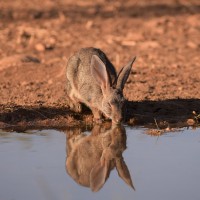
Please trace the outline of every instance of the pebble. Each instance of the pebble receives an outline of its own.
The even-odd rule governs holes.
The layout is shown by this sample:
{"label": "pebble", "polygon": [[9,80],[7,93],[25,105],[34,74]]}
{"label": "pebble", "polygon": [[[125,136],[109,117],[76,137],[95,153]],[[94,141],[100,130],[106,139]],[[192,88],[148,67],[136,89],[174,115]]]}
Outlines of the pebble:
{"label": "pebble", "polygon": [[39,52],[41,52],[45,51],[45,46],[41,43],[39,43],[35,45],[35,49]]}
{"label": "pebble", "polygon": [[190,126],[195,124],[195,120],[193,119],[188,119],[187,122],[188,126],[189,124]]}
{"label": "pebble", "polygon": [[48,39],[45,43],[45,48],[48,49],[53,49],[55,47],[56,43],[56,39],[52,37]]}
{"label": "pebble", "polygon": [[196,45],[194,42],[189,41],[188,43],[187,41],[187,47],[194,49],[198,48],[197,47],[197,43]]}

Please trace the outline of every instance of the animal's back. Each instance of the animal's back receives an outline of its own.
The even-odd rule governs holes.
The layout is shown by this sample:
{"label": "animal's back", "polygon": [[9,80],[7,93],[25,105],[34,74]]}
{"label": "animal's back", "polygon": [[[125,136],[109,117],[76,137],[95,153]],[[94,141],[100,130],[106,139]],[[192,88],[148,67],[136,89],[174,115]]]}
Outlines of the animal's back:
{"label": "animal's back", "polygon": [[95,78],[92,76],[91,71],[91,60],[93,55],[97,55],[102,61],[106,66],[107,71],[110,75],[110,77],[113,83],[117,76],[116,71],[114,67],[105,54],[99,49],[94,48],[90,47],[91,48],[84,48],[77,52],[71,57],[70,58],[67,64],[66,72],[67,74],[67,78],[73,91],[78,99],[82,100],[87,104],[92,99],[102,99],[102,92],[100,87],[96,82]]}
{"label": "animal's back", "polygon": [[[67,66],[67,72],[68,78],[73,78],[80,81],[85,77],[89,77],[92,78],[94,77],[91,77],[91,71],[90,69],[91,59],[93,55],[97,55],[103,62],[106,66],[107,70],[112,77],[111,77],[113,80],[113,82],[116,77],[116,71],[114,67],[105,54],[99,49],[91,47],[87,48],[83,48],[79,51],[74,54],[69,60]],[[83,76],[84,74],[84,77],[81,77]],[[90,79],[88,80],[87,78],[88,82]],[[75,77],[72,77],[73,76]]]}

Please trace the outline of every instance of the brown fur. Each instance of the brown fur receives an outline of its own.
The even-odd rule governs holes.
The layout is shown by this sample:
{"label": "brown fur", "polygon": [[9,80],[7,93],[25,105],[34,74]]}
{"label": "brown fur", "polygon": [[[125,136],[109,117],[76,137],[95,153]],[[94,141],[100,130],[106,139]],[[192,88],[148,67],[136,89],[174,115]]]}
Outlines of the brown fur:
{"label": "brown fur", "polygon": [[121,69],[118,76],[114,67],[107,57],[101,50],[97,49],[90,47],[92,48],[85,48],[74,54],[69,60],[67,64],[66,70],[67,82],[67,92],[71,100],[72,105],[76,105],[80,103],[86,104],[92,111],[94,115],[94,119],[97,120],[101,119],[103,113],[107,117],[111,119],[115,123],[120,123],[122,120],[122,107],[124,102],[123,91],[124,86],[127,80],[131,70],[132,65],[135,59],[135,58],[130,62],[125,67]]}

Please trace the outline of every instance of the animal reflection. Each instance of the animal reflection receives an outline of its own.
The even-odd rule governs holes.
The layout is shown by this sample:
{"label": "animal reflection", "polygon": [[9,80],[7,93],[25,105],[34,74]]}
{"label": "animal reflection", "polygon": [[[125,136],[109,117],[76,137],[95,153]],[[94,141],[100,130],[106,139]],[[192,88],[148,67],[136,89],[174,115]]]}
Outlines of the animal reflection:
{"label": "animal reflection", "polygon": [[90,187],[92,191],[96,192],[100,190],[105,183],[109,176],[111,171],[116,168],[119,176],[130,186],[134,189],[131,177],[127,166],[123,158],[122,154],[126,147],[126,134],[124,126],[118,126],[109,128],[104,125],[95,125],[90,135],[84,134],[79,128],[67,131],[67,137],[66,144],[67,148],[66,169],[67,173],[79,184],[83,186]]}

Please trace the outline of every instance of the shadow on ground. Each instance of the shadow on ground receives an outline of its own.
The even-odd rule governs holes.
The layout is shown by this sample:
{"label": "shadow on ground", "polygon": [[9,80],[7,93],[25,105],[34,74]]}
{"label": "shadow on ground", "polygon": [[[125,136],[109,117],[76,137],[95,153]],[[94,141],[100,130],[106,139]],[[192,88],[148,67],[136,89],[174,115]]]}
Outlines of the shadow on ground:
{"label": "shadow on ground", "polygon": [[135,124],[139,123],[139,125],[142,125],[147,126],[153,124],[155,125],[155,120],[160,126],[160,128],[166,128],[166,126],[181,127],[186,126],[188,125],[187,120],[190,119],[194,119],[195,117],[194,113],[198,114],[199,112],[200,114],[200,99],[167,99],[169,100],[157,101],[150,101],[132,102],[128,102],[127,104],[126,115],[125,117],[127,122]]}
{"label": "shadow on ground", "polygon": [[[197,116],[200,112],[200,99],[169,99],[171,100],[157,101],[127,102],[124,111],[124,118],[126,123],[132,126],[140,126],[151,127],[155,126],[155,124],[159,126],[159,128],[174,127],[181,127],[188,126],[188,119],[194,119],[194,121],[197,125],[199,122],[199,118],[195,117],[195,112]],[[21,129],[36,128],[34,129],[43,128],[47,129],[50,128],[63,129],[76,126],[93,126],[92,115],[88,108],[84,107],[82,113],[76,113],[68,109],[68,107],[47,107],[41,106],[36,107],[16,106],[5,107],[1,104],[0,123],[0,128],[4,129],[7,128],[15,130],[17,127]]]}

